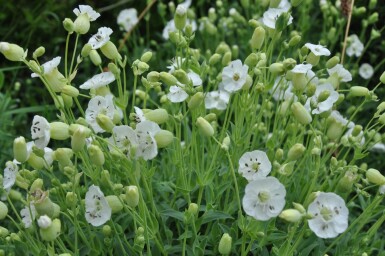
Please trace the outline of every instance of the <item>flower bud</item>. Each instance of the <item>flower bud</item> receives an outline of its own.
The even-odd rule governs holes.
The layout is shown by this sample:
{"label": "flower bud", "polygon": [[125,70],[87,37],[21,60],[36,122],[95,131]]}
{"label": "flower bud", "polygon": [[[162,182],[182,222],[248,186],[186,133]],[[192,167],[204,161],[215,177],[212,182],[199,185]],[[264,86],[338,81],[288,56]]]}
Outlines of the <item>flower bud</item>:
{"label": "flower bud", "polygon": [[65,85],[62,89],[62,93],[67,95],[71,97],[75,97],[76,98],[79,94],[79,90],[76,88],[70,85]]}
{"label": "flower bud", "polygon": [[302,214],[306,213],[306,211],[304,207],[302,207],[304,206],[298,203],[293,202],[292,205],[293,203],[294,208],[300,212]]}
{"label": "flower bud", "polygon": [[101,65],[102,61],[100,56],[98,52],[96,50],[92,49],[91,51],[90,49],[89,55],[91,62],[96,66],[97,66]]}
{"label": "flower bud", "polygon": [[31,194],[34,194],[37,190],[42,191],[42,188],[44,183],[42,179],[40,178],[36,178],[38,179],[35,179],[30,187],[30,190],[29,190]]}
{"label": "flower bud", "polygon": [[104,225],[102,228],[102,232],[104,236],[110,236],[112,233],[112,228],[108,225]]}
{"label": "flower bud", "polygon": [[118,50],[115,45],[115,44],[110,41],[107,42],[107,43],[103,45],[100,49],[104,56],[108,58],[109,59],[113,60],[118,59],[122,59],[121,55],[119,54]]}
{"label": "flower bud", "polygon": [[368,180],[368,181],[377,185],[385,185],[385,178],[378,170],[371,168],[366,171],[366,177]]}
{"label": "flower bud", "polygon": [[50,135],[52,139],[59,140],[65,140],[69,138],[70,137],[69,132],[69,125],[65,123],[61,122],[54,122],[50,123]]}
{"label": "flower bud", "polygon": [[73,33],[75,31],[75,27],[74,23],[71,19],[67,18],[66,17],[63,21],[63,26],[66,31],[70,33]]}
{"label": "flower bud", "polygon": [[385,84],[385,70],[380,77],[380,82],[384,84]]}
{"label": "flower bud", "polygon": [[222,64],[223,66],[227,66],[231,61],[232,55],[231,51],[226,52],[223,56],[222,60]]}
{"label": "flower bud", "polygon": [[128,206],[132,207],[132,208],[136,207],[139,203],[139,194],[138,187],[133,185],[125,187],[125,195],[124,199]]}
{"label": "flower bud", "polygon": [[79,34],[85,34],[89,31],[90,25],[90,21],[88,15],[89,14],[84,13],[82,14],[80,14],[76,19],[73,24],[74,26],[74,31]]}
{"label": "flower bud", "polygon": [[46,215],[43,215],[39,217],[37,221],[38,225],[41,229],[45,229],[49,228],[52,224],[52,222],[51,218]]}
{"label": "flower bud", "polygon": [[296,60],[295,60],[292,58],[289,58],[285,59],[282,63],[284,67],[285,71],[287,71],[291,70],[295,67],[297,63]]}
{"label": "flower bud", "polygon": [[360,125],[355,125],[352,131],[352,136],[357,137],[362,131],[363,127]]}
{"label": "flower bud", "polygon": [[220,61],[222,56],[220,54],[216,53],[214,53],[209,59],[209,65],[212,66],[216,64]]}
{"label": "flower bud", "polygon": [[22,61],[24,58],[25,53],[23,49],[19,46],[15,44],[11,44],[6,42],[0,42],[0,51],[5,57],[7,59],[11,61]]}
{"label": "flower bud", "polygon": [[55,150],[53,154],[53,159],[59,162],[63,167],[67,166],[71,166],[73,165],[71,161],[72,155],[73,157],[73,153],[72,149],[66,148],[59,148]]}
{"label": "flower bud", "polygon": [[89,55],[92,50],[92,48],[91,44],[88,43],[84,45],[81,51],[81,56],[84,58],[88,57]]}
{"label": "flower bud", "polygon": [[147,63],[151,60],[152,56],[153,55],[151,51],[149,51],[145,52],[141,57],[140,60],[143,62]]}
{"label": "flower bud", "polygon": [[275,75],[283,75],[285,71],[285,69],[282,63],[274,63],[269,66],[269,72],[270,72]]}
{"label": "flower bud", "polygon": [[54,219],[49,227],[44,229],[40,228],[40,235],[42,239],[42,240],[50,242],[55,240],[60,234],[61,230],[61,224],[60,219]]}
{"label": "flower bud", "polygon": [[[9,235],[9,231],[8,229],[1,226],[0,227],[0,238],[4,238]],[[3,255],[5,255],[4,253]]]}
{"label": "flower bud", "polygon": [[20,136],[14,140],[13,147],[13,151],[14,157],[18,162],[23,163],[28,159],[27,145],[24,137]]}
{"label": "flower bud", "polygon": [[181,83],[186,85],[189,84],[190,80],[187,74],[184,70],[180,69],[173,71],[173,76],[175,76],[180,83],[181,81]]}
{"label": "flower bud", "polygon": [[352,86],[350,89],[350,95],[354,97],[364,97],[369,96],[370,93],[369,92],[368,88],[360,86]]}
{"label": "flower bud", "polygon": [[304,125],[308,124],[312,122],[312,118],[310,114],[300,102],[296,102],[291,105],[291,109],[294,116],[297,120],[299,122]]}
{"label": "flower bud", "polygon": [[279,170],[278,172],[283,175],[288,176],[292,174],[293,172],[296,161],[291,161],[287,163],[280,166],[279,165]]}
{"label": "flower bud", "polygon": [[45,52],[45,48],[42,46],[38,47],[33,53],[33,58],[36,59],[42,56],[42,54],[43,56]]}
{"label": "flower bud", "polygon": [[6,204],[1,201],[0,202],[0,220],[6,219],[5,218],[8,214],[8,208]]}
{"label": "flower bud", "polygon": [[340,138],[341,137],[344,130],[344,125],[334,120],[329,124],[329,126],[326,134],[328,138],[332,140],[336,140]]}
{"label": "flower bud", "polygon": [[232,242],[232,238],[228,233],[224,233],[219,243],[218,250],[221,255],[229,255],[231,252]]}
{"label": "flower bud", "polygon": [[186,24],[187,18],[187,9],[182,5],[178,5],[175,12],[174,19],[175,27],[179,30],[183,30]]}
{"label": "flower bud", "polygon": [[294,36],[293,36],[290,40],[288,44],[290,47],[294,47],[294,46],[298,45],[301,40],[301,36],[300,35],[296,35]]}
{"label": "flower bud", "polygon": [[99,146],[95,145],[90,145],[88,148],[88,152],[91,160],[93,164],[98,165],[96,166],[101,166],[104,164],[105,160],[104,154],[103,153]]}
{"label": "flower bud", "polygon": [[152,71],[148,73],[147,76],[147,80],[150,82],[158,82],[160,78],[160,76],[159,72],[153,71]]}
{"label": "flower bud", "polygon": [[285,220],[286,221],[295,223],[296,222],[300,221],[302,219],[302,215],[298,210],[294,209],[287,209],[283,211],[282,211],[279,217]]}
{"label": "flower bud", "polygon": [[347,171],[343,177],[338,181],[337,187],[337,191],[341,193],[349,193],[352,189],[354,182],[355,181],[357,176],[354,172],[350,171]]}
{"label": "flower bud", "polygon": [[229,136],[227,134],[226,136],[223,140],[221,146],[222,149],[226,151],[228,151],[231,143],[231,140]]}
{"label": "flower bud", "polygon": [[154,137],[156,141],[157,145],[158,148],[162,148],[166,147],[172,143],[174,138],[174,137],[173,133],[167,130],[160,130],[159,133],[158,131]]}
{"label": "flower bud", "polygon": [[111,208],[112,210],[112,214],[117,213],[123,210],[123,205],[120,199],[115,195],[109,195],[104,198],[107,200],[108,204]]}
{"label": "flower bud", "polygon": [[79,127],[73,134],[71,140],[71,147],[72,149],[75,153],[81,151],[84,147],[86,143],[86,141],[87,133],[85,128],[82,128],[85,126],[79,126]]}
{"label": "flower bud", "polygon": [[248,67],[253,68],[257,65],[258,61],[258,57],[256,53],[251,53],[245,60],[245,62],[244,62]]}
{"label": "flower bud", "polygon": [[307,55],[306,59],[307,63],[311,64],[312,66],[316,66],[319,62],[320,58],[321,57],[316,55],[312,52],[311,52]]}
{"label": "flower bud", "polygon": [[369,16],[368,21],[368,25],[376,23],[379,19],[379,15],[378,12],[375,12]]}
{"label": "flower bud", "polygon": [[65,200],[66,204],[68,207],[76,205],[78,202],[77,194],[74,192],[70,191],[68,192],[67,192]]}
{"label": "flower bud", "polygon": [[110,133],[115,126],[112,120],[107,116],[103,114],[98,114],[96,118],[96,121],[99,126],[104,130]]}
{"label": "flower bud", "polygon": [[188,103],[188,108],[192,110],[196,109],[197,108],[202,104],[204,99],[204,95],[203,92],[198,92],[194,94],[191,98]]}
{"label": "flower bud", "polygon": [[160,80],[167,85],[170,86],[177,84],[178,80],[172,75],[166,72],[160,72]]}
{"label": "flower bud", "polygon": [[36,211],[39,215],[46,215],[52,218],[59,216],[60,212],[60,206],[56,204],[51,201],[48,195],[48,192],[40,190],[37,190],[32,194],[35,199],[35,204],[34,204]]}
{"label": "flower bud", "polygon": [[254,31],[250,42],[252,50],[259,50],[262,46],[264,42],[265,36],[265,29],[262,27],[256,27]]}
{"label": "flower bud", "polygon": [[287,156],[289,161],[292,161],[297,160],[302,157],[302,156],[306,149],[304,145],[300,143],[297,143],[294,145],[289,149],[288,156]]}
{"label": "flower bud", "polygon": [[202,117],[198,117],[196,121],[196,124],[202,135],[209,137],[213,136],[214,134],[214,130],[210,123],[205,119]]}

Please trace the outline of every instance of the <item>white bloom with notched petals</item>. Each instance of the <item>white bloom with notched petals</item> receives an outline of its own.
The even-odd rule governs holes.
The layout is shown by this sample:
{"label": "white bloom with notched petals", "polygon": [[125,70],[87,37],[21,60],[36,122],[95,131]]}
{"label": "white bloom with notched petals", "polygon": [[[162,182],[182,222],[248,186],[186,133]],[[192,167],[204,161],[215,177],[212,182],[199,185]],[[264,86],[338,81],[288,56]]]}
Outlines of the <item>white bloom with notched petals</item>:
{"label": "white bloom with notched petals", "polygon": [[136,123],[139,123],[146,120],[146,118],[145,118],[143,110],[135,106],[134,105],[135,114],[134,118],[135,118]]}
{"label": "white bloom with notched petals", "polygon": [[107,222],[111,218],[112,210],[107,201],[103,193],[98,186],[91,185],[88,190],[85,197],[85,217],[87,222],[94,226],[100,226]]}
{"label": "white bloom with notched petals", "polygon": [[[269,8],[268,10],[264,12],[262,20],[263,24],[267,27],[273,29],[275,29],[275,25],[277,20],[283,13],[287,12],[287,10],[279,8]],[[292,23],[293,17],[290,15],[287,25],[290,25]]]}
{"label": "white bloom with notched petals", "polygon": [[29,206],[24,207],[20,212],[20,216],[22,217],[22,221],[24,225],[25,228],[28,228],[32,226],[32,224],[36,217],[37,213],[36,209],[33,202],[31,202]]}
{"label": "white bloom with notched petals", "polygon": [[90,79],[86,81],[86,82],[79,86],[79,88],[84,89],[95,89],[100,87],[105,86],[109,84],[114,81],[115,81],[115,77],[112,72],[108,71],[109,72],[103,72],[94,76]]}
{"label": "white bloom with notched petals", "polygon": [[98,114],[103,114],[110,118],[112,120],[114,116],[115,108],[113,101],[113,96],[110,94],[104,97],[100,96],[96,96],[89,101],[88,107],[86,110],[85,114],[85,118],[87,122],[92,128],[95,132],[96,133],[101,133],[105,131],[105,130],[100,127],[96,120]]}
{"label": "white bloom with notched petals", "polygon": [[[110,144],[115,146],[124,154],[129,158],[131,158],[131,151],[137,147],[138,143],[137,136],[135,132],[130,126],[125,125],[121,125],[119,126],[115,126],[112,131],[112,135],[109,139]],[[114,148],[110,145],[110,150]]]}
{"label": "white bloom with notched petals", "polygon": [[199,86],[203,85],[202,84],[202,80],[198,74],[190,70],[190,71],[187,72],[187,75],[191,82],[194,87]]}
{"label": "white bloom with notched petals", "polygon": [[286,190],[284,186],[274,177],[268,177],[252,181],[248,184],[245,189],[245,194],[242,201],[243,208],[247,215],[251,216],[257,220],[265,221],[271,218],[279,215],[284,207],[285,203]]}
{"label": "white bloom with notched petals", "polygon": [[189,95],[186,93],[184,89],[183,90],[184,85],[180,84],[182,85],[178,86],[174,85],[170,87],[169,92],[167,95],[167,97],[171,102],[176,103],[182,102],[186,100],[187,99]]}
{"label": "white bloom with notched petals", "polygon": [[[51,61],[45,62],[47,63],[42,64],[43,72],[44,75],[51,73],[55,68],[57,68],[60,63],[61,59],[61,56],[53,58]],[[32,72],[31,77],[39,77],[40,75]]]}
{"label": "white bloom with notched petals", "polygon": [[369,64],[368,63],[364,63],[360,66],[359,70],[359,74],[362,78],[368,80],[366,79],[370,79],[373,76],[374,72],[374,71],[373,67]]}
{"label": "white bloom with notched petals", "polygon": [[[178,31],[177,30],[175,26],[174,18],[168,22],[163,30],[162,35],[165,40],[168,40],[169,38],[169,33],[174,32]],[[195,20],[187,19],[186,21],[186,25],[191,25],[192,29],[193,32],[197,30],[197,25]]]}
{"label": "white bloom with notched petals", "polygon": [[356,34],[353,34],[348,37],[348,42],[349,44],[347,48],[346,49],[346,53],[348,56],[352,56],[354,55],[357,57],[361,56],[364,49],[364,45],[363,44],[360,40]]}
{"label": "white bloom with notched petals", "polygon": [[310,64],[299,64],[295,66],[291,71],[293,73],[307,74],[310,70],[311,72],[312,65]]}
{"label": "white bloom with notched petals", "polygon": [[155,135],[161,130],[159,126],[159,125],[154,122],[146,120],[137,124],[135,131],[137,137],[138,145],[138,146],[136,150],[136,157],[141,157],[145,160],[149,160],[154,158],[158,154],[157,145],[155,138]]}
{"label": "white bloom with notched petals", "polygon": [[258,150],[254,150],[256,151],[248,152],[244,153],[239,160],[239,167],[238,172],[245,178],[250,182],[251,181],[259,179],[264,178],[271,172],[272,165],[265,152]]}
{"label": "white bloom with notched petals", "polygon": [[89,39],[88,43],[91,45],[92,49],[99,49],[109,41],[110,41],[110,36],[113,32],[114,31],[110,28],[106,27],[102,27],[98,29],[98,32]]}
{"label": "white bloom with notched petals", "polygon": [[226,109],[230,99],[230,93],[225,90],[219,90],[215,91],[212,91],[207,93],[205,97],[205,108],[208,109],[213,109],[224,110]]}
{"label": "white bloom with notched petals", "polygon": [[87,5],[79,5],[79,8],[76,8],[72,11],[74,12],[76,16],[78,16],[82,14],[86,14],[90,21],[95,21],[99,16],[100,18],[100,14],[94,10],[93,9],[91,6]]}
{"label": "white bloom with notched petals", "polygon": [[[310,112],[313,114],[319,114],[323,113],[332,109],[334,103],[338,100],[339,96],[338,92],[336,92],[331,84],[325,83],[326,84],[321,84],[316,87],[316,90],[313,96],[307,100],[304,106],[308,111],[310,111],[312,106],[314,107],[312,111]],[[325,93],[328,95],[326,99],[321,99],[321,95]]]}
{"label": "white bloom with notched petals", "polygon": [[233,61],[229,63],[229,65],[223,68],[222,75],[222,82],[225,90],[231,93],[232,92],[239,91],[243,86],[246,82],[247,77],[248,73],[248,67],[246,64],[242,64],[241,60],[238,59]]}
{"label": "white bloom with notched petals", "polygon": [[117,18],[117,23],[120,27],[123,30],[127,32],[131,30],[138,22],[137,10],[134,8],[128,8],[130,9],[125,9],[120,12]]}
{"label": "white bloom with notched petals", "polygon": [[337,64],[332,68],[327,70],[330,76],[335,75],[338,77],[340,81],[344,82],[348,82],[352,80],[352,76],[350,72],[344,68],[342,64]]}
{"label": "white bloom with notched petals", "polygon": [[318,237],[323,238],[333,238],[344,232],[348,226],[348,216],[349,212],[345,204],[345,202],[341,197],[334,193],[328,193],[320,192],[314,201],[310,204],[308,208],[308,212],[314,217],[308,221],[308,223],[310,228]]}
{"label": "white bloom with notched petals", "polygon": [[43,149],[47,146],[50,140],[50,125],[47,120],[43,117],[36,115],[35,115],[32,122],[31,130],[32,140],[33,138],[35,144],[37,148]]}
{"label": "white bloom with notched petals", "polygon": [[312,44],[310,43],[306,43],[305,46],[306,47],[315,55],[318,56],[329,56],[331,54],[330,52],[325,46]]}
{"label": "white bloom with notched petals", "polygon": [[6,162],[6,168],[4,169],[3,180],[3,187],[6,192],[9,193],[9,192],[16,181],[16,178],[19,168],[16,161],[14,160],[13,162],[11,161]]}

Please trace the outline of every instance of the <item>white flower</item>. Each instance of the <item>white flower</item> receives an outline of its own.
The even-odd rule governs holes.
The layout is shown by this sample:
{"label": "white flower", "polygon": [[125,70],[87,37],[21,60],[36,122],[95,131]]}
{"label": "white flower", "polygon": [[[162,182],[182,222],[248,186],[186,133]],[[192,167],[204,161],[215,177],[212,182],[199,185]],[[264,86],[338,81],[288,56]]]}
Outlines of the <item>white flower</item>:
{"label": "white flower", "polygon": [[350,72],[344,68],[342,64],[337,64],[337,65],[330,69],[327,69],[328,72],[330,76],[335,75],[337,75],[340,81],[344,82],[348,82],[352,80],[352,76]]}
{"label": "white flower", "polygon": [[[45,62],[47,63],[42,64],[43,72],[43,74],[48,74],[52,72],[55,68],[57,68],[60,63],[61,59],[61,57],[55,57],[51,61]],[[40,75],[32,72],[31,77],[39,77]]]}
{"label": "white flower", "polygon": [[138,124],[139,123],[146,120],[146,119],[142,110],[143,109],[137,108],[139,107],[134,106],[135,114],[135,120]]}
{"label": "white flower", "polygon": [[138,146],[136,150],[136,157],[141,157],[145,160],[149,160],[155,158],[158,152],[156,140],[155,140],[154,136],[161,130],[159,126],[159,125],[154,122],[146,120],[137,124],[135,131],[137,136]]}
{"label": "white flower", "polygon": [[333,110],[330,115],[335,121],[343,125],[344,126],[348,125],[347,126],[348,128],[352,128],[354,127],[354,123],[353,122],[349,122],[346,118],[341,115],[339,111],[335,110]]}
{"label": "white flower", "polygon": [[[126,156],[130,158],[132,149],[137,147],[138,143],[137,138],[137,136],[134,130],[129,126],[125,125],[120,125],[122,126],[115,126],[113,129],[112,133],[112,137],[109,138],[109,142],[113,145],[114,145],[123,152]],[[111,150],[114,147],[110,147]]]}
{"label": "white flower", "polygon": [[103,193],[98,186],[91,185],[88,190],[85,197],[85,210],[86,208],[85,217],[87,222],[94,226],[100,226],[107,222],[111,218],[112,210],[107,201]]}
{"label": "white flower", "polygon": [[51,226],[52,222],[51,218],[46,215],[43,215],[39,217],[37,221],[39,227],[43,229],[46,229]]}
{"label": "white flower", "polygon": [[281,0],[278,6],[279,9],[281,9],[285,10],[285,12],[289,11],[289,10],[291,7],[291,5],[289,1],[287,0]]}
{"label": "white flower", "polygon": [[329,56],[331,54],[329,50],[325,47],[321,45],[317,45],[309,43],[306,43],[305,46],[306,47],[315,55],[318,56]]}
{"label": "white flower", "polygon": [[271,172],[272,165],[265,152],[258,150],[254,150],[256,151],[248,152],[244,153],[239,160],[239,167],[238,172],[245,178],[250,182],[251,181],[259,179],[264,178]]}
{"label": "white flower", "polygon": [[[312,111],[311,113],[314,114],[320,114],[324,112],[328,111],[332,109],[334,103],[338,100],[339,96],[338,92],[336,92],[331,84],[326,83],[317,86],[314,95],[306,101],[305,106],[305,107],[309,112],[311,109],[311,105],[315,105],[315,107]],[[325,94],[326,93],[328,95],[326,99],[321,99],[321,95]]]}
{"label": "white flower", "polygon": [[378,152],[382,153],[385,152],[385,144],[383,143],[375,143],[370,149],[370,151],[374,152]]}
{"label": "white flower", "polygon": [[320,192],[316,199],[309,205],[308,209],[308,213],[312,214],[315,217],[311,219],[308,222],[310,228],[318,237],[323,238],[333,238],[344,232],[348,226],[348,216],[349,212],[346,206],[344,201],[341,197],[334,193],[328,193]]}
{"label": "white flower", "polygon": [[[280,15],[281,15],[286,12],[287,12],[287,10],[278,8],[269,8],[268,10],[264,12],[262,20],[263,24],[267,27],[273,29],[275,29],[275,24]],[[293,17],[292,18],[291,14],[288,22],[287,25],[289,25],[292,23]]]}
{"label": "white flower", "polygon": [[279,215],[283,208],[285,204],[285,200],[286,192],[285,187],[274,177],[266,177],[268,178],[259,179],[251,182],[246,186],[245,190],[245,194],[242,202],[243,208],[247,215],[254,217],[257,220],[265,221],[271,218]]}
{"label": "white flower", "polygon": [[35,115],[32,122],[31,130],[32,140],[33,138],[35,144],[37,148],[43,149],[47,146],[50,140],[50,125],[47,120],[43,117],[36,115]]}
{"label": "white flower", "polygon": [[183,58],[179,56],[174,58],[171,61],[171,65],[166,67],[169,69],[169,73],[173,73],[176,69],[182,69],[182,65],[185,63],[186,59],[187,58]]}
{"label": "white flower", "polygon": [[86,14],[90,21],[95,21],[100,15],[99,13],[93,10],[93,8],[88,5],[79,5],[79,8],[76,8],[72,11],[74,12],[76,16],[78,16],[82,14]]}
{"label": "white flower", "polygon": [[51,148],[45,147],[44,150],[44,160],[45,160],[44,162],[45,168],[49,169],[51,166],[53,162],[53,150]]}
{"label": "white flower", "polygon": [[310,64],[299,64],[295,66],[291,71],[293,73],[307,74],[310,70],[311,72],[312,65]]}
{"label": "white flower", "polygon": [[193,86],[201,86],[202,84],[202,80],[198,74],[190,70],[190,71],[187,72],[187,75],[191,82]]}
{"label": "white flower", "polygon": [[120,12],[117,18],[117,23],[121,28],[127,32],[131,30],[138,22],[137,10],[134,8],[128,8],[130,9],[125,9]]}
{"label": "white flower", "polygon": [[31,202],[29,206],[24,207],[20,212],[20,216],[22,217],[22,221],[24,225],[25,228],[27,228],[31,227],[34,220],[35,220],[36,216],[37,213],[33,202]]}
{"label": "white flower", "polygon": [[11,189],[14,184],[15,184],[16,178],[19,168],[16,161],[9,161],[7,162],[6,163],[6,168],[4,169],[3,182],[3,186],[4,190],[6,190],[7,194]]}
{"label": "white flower", "polygon": [[89,101],[88,107],[86,110],[85,114],[85,118],[88,123],[96,133],[101,133],[105,131],[105,130],[101,128],[98,124],[96,120],[98,114],[103,114],[110,118],[112,120],[114,115],[115,107],[113,101],[113,96],[110,94],[104,97],[100,96],[96,96]]}
{"label": "white flower", "polygon": [[[162,35],[164,39],[168,40],[169,38],[169,33],[177,31],[176,27],[175,26],[174,19],[173,19],[168,22],[163,30]],[[195,30],[196,32],[197,26],[195,20],[187,19],[186,21],[186,25],[191,25],[193,33]]]}
{"label": "white flower", "polygon": [[248,67],[245,63],[243,66],[241,60],[238,59],[233,61],[229,63],[229,65],[223,68],[222,75],[222,82],[225,90],[231,93],[240,90],[246,82],[247,77]]}
{"label": "white flower", "polygon": [[171,86],[169,90],[171,91],[167,94],[167,97],[171,102],[176,103],[182,102],[186,100],[188,98],[188,94],[184,91],[182,87],[184,87],[183,85],[181,86],[177,86],[173,85],[175,86]]}
{"label": "white flower", "polygon": [[188,9],[190,6],[192,2],[192,0],[186,0],[185,2],[178,4],[178,6],[182,6],[183,7],[186,9]]}
{"label": "white flower", "polygon": [[277,101],[282,100],[289,100],[293,98],[294,102],[296,102],[298,98],[297,97],[292,91],[293,87],[293,85],[292,83],[287,81],[286,79],[281,77],[277,77],[275,80],[274,84],[270,91],[269,92],[273,94],[273,98]]}
{"label": "white flower", "polygon": [[205,97],[205,105],[206,109],[213,109],[224,110],[226,109],[230,99],[230,93],[225,90],[218,89],[220,90],[216,91],[208,92]]}
{"label": "white flower", "polygon": [[92,47],[92,49],[99,49],[109,41],[110,41],[110,36],[113,32],[111,28],[106,27],[103,27],[99,28],[97,33],[90,38],[88,42]]}
{"label": "white flower", "polygon": [[79,86],[79,88],[84,89],[95,89],[100,87],[105,86],[109,84],[114,81],[115,81],[115,77],[112,72],[103,72],[94,76],[90,79],[86,81],[86,82]]}
{"label": "white flower", "polygon": [[379,185],[379,192],[381,195],[385,194],[385,185],[381,185],[380,187]]}
{"label": "white flower", "polygon": [[359,74],[362,78],[366,79],[366,80],[371,78],[373,75],[374,71],[373,67],[369,64],[368,63],[364,63],[360,66],[359,70]]}
{"label": "white flower", "polygon": [[349,46],[346,49],[346,53],[348,56],[352,56],[354,55],[357,57],[361,56],[364,48],[364,46],[356,34],[353,34],[348,37]]}

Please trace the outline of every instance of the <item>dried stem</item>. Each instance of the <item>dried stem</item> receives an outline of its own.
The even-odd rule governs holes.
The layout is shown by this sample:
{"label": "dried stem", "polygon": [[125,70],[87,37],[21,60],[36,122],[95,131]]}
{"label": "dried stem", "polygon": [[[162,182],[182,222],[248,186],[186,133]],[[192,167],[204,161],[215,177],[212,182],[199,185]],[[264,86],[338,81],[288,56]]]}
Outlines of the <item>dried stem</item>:
{"label": "dried stem", "polygon": [[353,7],[354,7],[354,0],[351,0],[351,3],[348,14],[348,19],[346,27],[344,40],[342,52],[341,57],[341,64],[343,64],[344,60],[345,53],[347,44],[347,40],[349,32],[351,20]]}

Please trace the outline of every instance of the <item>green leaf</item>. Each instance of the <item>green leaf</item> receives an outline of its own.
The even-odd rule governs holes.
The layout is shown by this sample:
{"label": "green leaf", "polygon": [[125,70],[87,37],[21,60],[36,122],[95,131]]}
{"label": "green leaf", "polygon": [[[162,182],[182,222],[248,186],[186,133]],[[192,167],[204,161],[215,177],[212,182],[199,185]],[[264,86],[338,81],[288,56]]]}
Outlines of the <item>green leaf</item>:
{"label": "green leaf", "polygon": [[184,222],[184,215],[183,213],[170,208],[171,209],[167,209],[160,212],[161,215],[164,216],[173,218],[181,221]]}
{"label": "green leaf", "polygon": [[200,224],[203,224],[214,221],[219,220],[228,219],[232,219],[234,218],[230,215],[224,212],[216,211],[207,211],[201,218],[202,223]]}

